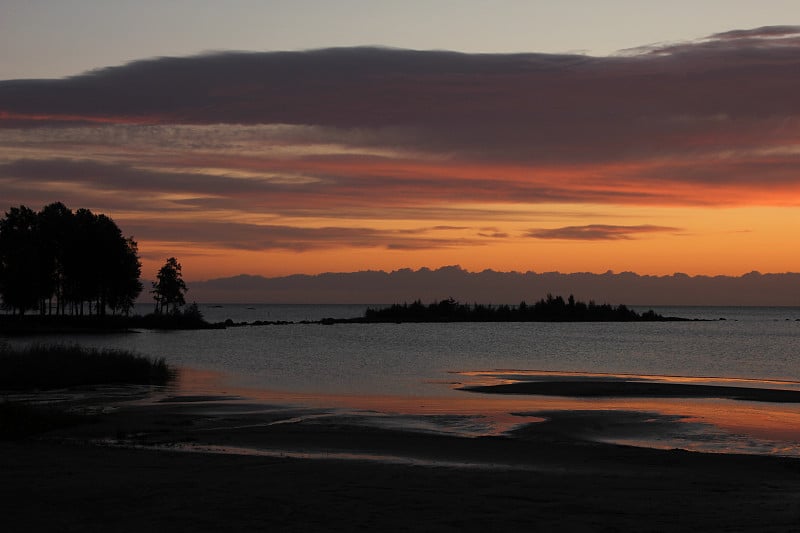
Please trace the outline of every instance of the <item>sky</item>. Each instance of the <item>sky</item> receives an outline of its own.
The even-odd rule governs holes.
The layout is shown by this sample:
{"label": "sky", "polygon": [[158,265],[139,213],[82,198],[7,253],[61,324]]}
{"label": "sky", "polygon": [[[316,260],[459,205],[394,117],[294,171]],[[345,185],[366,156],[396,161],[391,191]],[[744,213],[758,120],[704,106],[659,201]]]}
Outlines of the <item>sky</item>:
{"label": "sky", "polygon": [[168,256],[178,256],[188,280],[247,274],[270,276],[460,265],[469,270],[590,272],[623,271],[660,275],[676,272],[705,275],[800,271],[800,20],[795,2],[567,2],[464,1],[402,2],[188,2],[4,1],[0,6],[0,211],[22,204],[36,209],[55,201],[107,214],[138,241],[145,277],[151,277]]}

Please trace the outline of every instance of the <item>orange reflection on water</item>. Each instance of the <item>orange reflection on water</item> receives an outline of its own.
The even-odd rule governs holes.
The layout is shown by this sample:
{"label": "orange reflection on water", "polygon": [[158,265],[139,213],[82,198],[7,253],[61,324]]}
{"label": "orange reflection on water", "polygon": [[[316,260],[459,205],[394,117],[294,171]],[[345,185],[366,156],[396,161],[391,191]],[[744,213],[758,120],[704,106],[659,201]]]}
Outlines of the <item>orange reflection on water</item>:
{"label": "orange reflection on water", "polygon": [[[577,398],[515,394],[487,394],[467,392],[423,396],[339,394],[272,390],[240,387],[230,383],[225,374],[184,368],[172,394],[193,396],[205,395],[229,398],[238,397],[236,401],[298,406],[345,411],[356,416],[367,413],[371,416],[396,417],[398,425],[414,431],[414,423],[399,419],[404,416],[430,418],[439,416],[470,417],[480,420],[480,426],[451,426],[440,428],[442,432],[458,434],[465,436],[500,435],[522,425],[541,422],[561,412],[638,412],[673,417],[678,433],[681,426],[687,427],[687,437],[675,444],[648,435],[647,425],[641,427],[641,435],[636,437],[611,435],[598,440],[658,447],[671,447],[728,453],[778,453],[786,455],[800,455],[800,407],[796,404],[759,402],[709,398]],[[523,376],[534,381],[536,377],[544,379],[571,378],[639,379],[674,383],[724,383],[794,387],[800,386],[797,382],[713,377],[707,378],[667,376],[622,375],[509,370],[456,373],[469,378],[469,384],[495,384],[516,381]],[[703,437],[692,437],[688,427],[698,422],[715,434],[711,444]],[[453,387],[460,385],[448,381],[441,386]]]}
{"label": "orange reflection on water", "polygon": [[[582,400],[576,399],[566,400],[573,405],[559,408],[611,410],[643,411],[684,417],[685,422],[699,422],[712,425],[727,432],[772,441],[785,441],[800,446],[800,408],[799,404],[746,401],[718,398],[594,398]],[[475,380],[474,384],[489,385],[529,381],[568,379],[642,381],[661,383],[694,384],[796,390],[800,390],[800,382],[785,380],[744,378],[627,374],[517,370],[501,370],[458,372]]]}

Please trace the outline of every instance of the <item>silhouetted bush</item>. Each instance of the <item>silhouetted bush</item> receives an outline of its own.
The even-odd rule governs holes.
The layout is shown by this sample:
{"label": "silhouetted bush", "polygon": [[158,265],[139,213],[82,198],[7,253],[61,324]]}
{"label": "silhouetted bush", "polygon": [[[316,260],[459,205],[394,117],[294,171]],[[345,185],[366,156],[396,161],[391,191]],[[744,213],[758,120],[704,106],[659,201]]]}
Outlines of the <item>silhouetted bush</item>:
{"label": "silhouetted bush", "polygon": [[130,327],[137,327],[149,329],[183,330],[200,329],[215,329],[224,328],[224,324],[212,324],[206,321],[201,311],[196,303],[192,303],[184,309],[176,308],[167,313],[162,313],[158,312],[145,315],[132,317],[128,323]]}
{"label": "silhouetted bush", "polygon": [[0,344],[0,389],[10,390],[49,389],[104,384],[141,384],[162,385],[174,378],[175,374],[162,358],[154,359],[123,350],[86,348],[76,345],[71,346],[61,345],[35,345],[22,349],[14,349],[5,344]]}

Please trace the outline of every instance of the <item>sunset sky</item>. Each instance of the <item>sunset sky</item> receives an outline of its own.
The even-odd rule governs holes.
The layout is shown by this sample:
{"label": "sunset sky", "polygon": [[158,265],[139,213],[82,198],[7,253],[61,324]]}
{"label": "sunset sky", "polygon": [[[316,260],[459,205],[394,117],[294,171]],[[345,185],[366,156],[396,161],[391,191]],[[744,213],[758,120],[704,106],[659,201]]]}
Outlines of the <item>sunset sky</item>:
{"label": "sunset sky", "polygon": [[409,2],[189,2],[52,2],[9,0],[0,9],[0,211],[22,203],[37,210],[53,200],[107,214],[138,241],[147,278],[171,255],[180,258],[187,279],[205,279],[245,273],[266,275],[430,267],[458,264],[469,270],[723,274],[800,271],[800,25],[796,1],[605,2],[463,1]]}

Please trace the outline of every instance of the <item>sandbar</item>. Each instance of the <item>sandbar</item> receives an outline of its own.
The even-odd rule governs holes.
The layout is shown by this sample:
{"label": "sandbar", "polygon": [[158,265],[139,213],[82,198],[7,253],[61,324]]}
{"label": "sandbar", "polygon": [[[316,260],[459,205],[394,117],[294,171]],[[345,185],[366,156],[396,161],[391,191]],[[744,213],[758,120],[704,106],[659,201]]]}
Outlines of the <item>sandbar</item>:
{"label": "sandbar", "polygon": [[548,379],[543,380],[485,385],[465,386],[460,390],[491,394],[514,394],[577,397],[654,398],[714,398],[764,402],[800,403],[800,390],[781,389],[719,385],[672,383],[661,383],[650,381],[633,381],[602,379],[594,380],[568,380]]}

